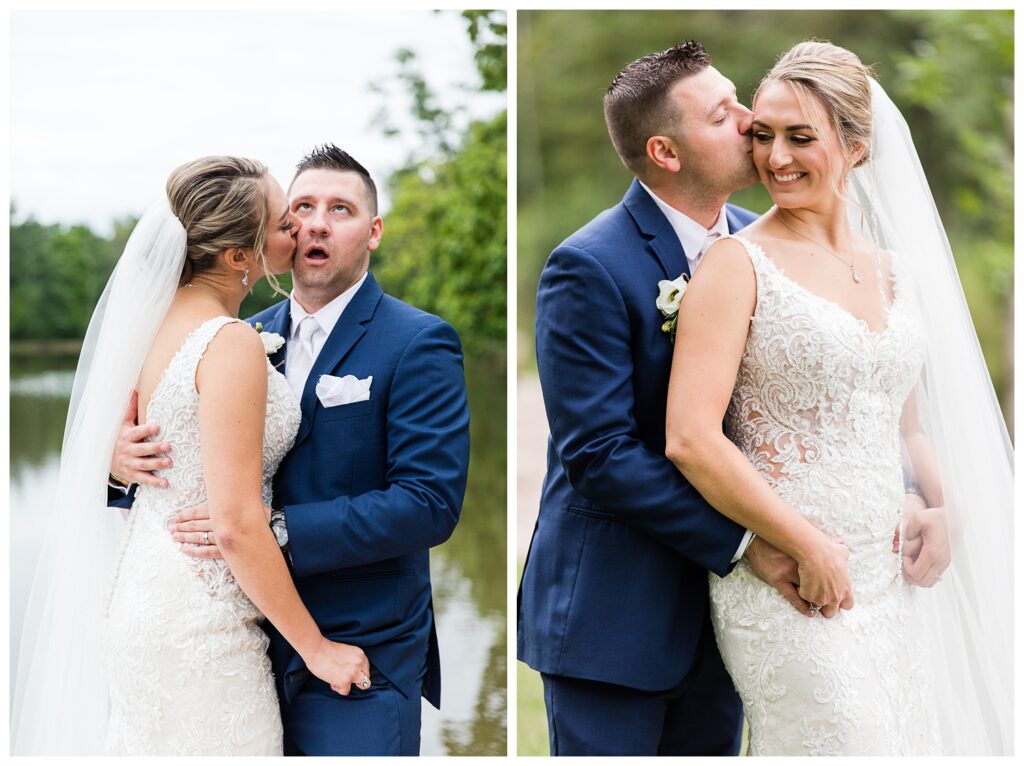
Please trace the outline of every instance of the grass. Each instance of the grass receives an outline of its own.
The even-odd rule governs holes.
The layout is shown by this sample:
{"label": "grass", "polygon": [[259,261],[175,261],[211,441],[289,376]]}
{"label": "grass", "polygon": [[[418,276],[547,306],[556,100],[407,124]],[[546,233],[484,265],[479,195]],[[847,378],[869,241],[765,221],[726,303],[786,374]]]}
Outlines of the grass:
{"label": "grass", "polygon": [[517,662],[517,753],[521,756],[545,756],[549,754],[547,719],[543,696],[543,688],[540,675],[521,662]]}

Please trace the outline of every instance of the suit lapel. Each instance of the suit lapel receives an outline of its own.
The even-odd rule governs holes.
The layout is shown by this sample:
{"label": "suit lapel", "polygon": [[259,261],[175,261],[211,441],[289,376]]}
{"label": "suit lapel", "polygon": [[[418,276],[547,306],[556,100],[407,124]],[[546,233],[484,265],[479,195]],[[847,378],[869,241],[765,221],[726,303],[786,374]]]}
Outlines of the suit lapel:
{"label": "suit lapel", "polygon": [[316,386],[321,375],[331,373],[366,332],[365,324],[372,318],[383,293],[372,274],[368,274],[366,280],[345,309],[314,362],[304,388],[301,402],[302,418],[296,441],[296,446],[306,438],[311,431],[317,407]]}
{"label": "suit lapel", "polygon": [[684,273],[690,277],[689,265],[678,237],[668,220],[645,189],[644,189],[635,178],[622,202],[632,216],[641,232],[648,240],[648,247],[659,262],[667,278],[674,279]]}

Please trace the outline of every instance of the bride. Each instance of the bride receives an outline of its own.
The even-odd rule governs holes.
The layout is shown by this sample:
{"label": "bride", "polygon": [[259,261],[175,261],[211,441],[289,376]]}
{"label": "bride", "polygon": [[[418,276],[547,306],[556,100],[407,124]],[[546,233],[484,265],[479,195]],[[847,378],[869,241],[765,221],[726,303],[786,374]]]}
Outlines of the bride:
{"label": "bride", "polygon": [[[344,689],[368,676],[368,663],[362,650],[325,639],[300,600],[264,512],[274,471],[295,438],[300,418],[299,406],[284,377],[270,366],[260,336],[237,318],[241,302],[255,280],[287,271],[294,255],[297,223],[281,187],[260,163],[236,157],[206,157],[178,167],[167,181],[168,203],[147,212],[137,225],[93,315],[81,353],[67,421],[53,523],[46,533],[23,631],[12,724],[14,754],[282,754],[280,714],[260,621],[265,614],[302,656],[313,675]],[[138,389],[139,421],[158,420],[175,446],[174,465],[162,473],[170,487],[141,486],[125,524],[106,504],[107,465],[131,390]],[[177,509],[207,502],[223,561],[185,556],[166,528]]]}
{"label": "bride", "polygon": [[[744,704],[753,755],[1011,754],[1012,750],[1012,451],[958,281],[952,257],[905,122],[857,56],[831,44],[814,41],[795,45],[768,74],[755,95],[752,143],[754,164],[776,206],[740,234],[713,245],[682,300],[668,404],[667,454],[710,504],[794,558],[809,617],[800,613],[741,561],[727,578],[711,575],[712,619],[722,656]],[[921,496],[919,505],[901,514],[907,492]]]}

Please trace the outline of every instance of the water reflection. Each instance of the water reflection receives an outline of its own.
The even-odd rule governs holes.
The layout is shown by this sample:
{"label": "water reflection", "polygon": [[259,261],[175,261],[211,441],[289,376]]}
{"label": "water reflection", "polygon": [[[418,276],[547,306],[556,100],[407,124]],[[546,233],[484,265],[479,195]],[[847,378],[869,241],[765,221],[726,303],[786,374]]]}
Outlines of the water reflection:
{"label": "water reflection", "polygon": [[[431,553],[431,568],[442,658],[442,711],[423,704],[422,755],[504,755],[506,751],[506,532],[505,509],[506,487],[506,383],[503,363],[500,368],[479,366],[467,370],[471,411],[471,463],[466,500],[460,521],[451,539]],[[30,563],[34,561],[49,508],[46,489],[58,481],[60,449],[75,364],[75,358],[11,358],[10,424],[11,428],[11,671],[13,680],[28,588],[31,580]]]}

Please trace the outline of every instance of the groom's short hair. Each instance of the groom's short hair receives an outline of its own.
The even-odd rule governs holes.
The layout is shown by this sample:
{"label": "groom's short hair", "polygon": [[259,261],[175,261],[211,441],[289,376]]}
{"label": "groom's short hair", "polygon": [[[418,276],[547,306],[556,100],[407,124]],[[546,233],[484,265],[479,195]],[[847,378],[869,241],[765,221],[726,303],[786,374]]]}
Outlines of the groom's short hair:
{"label": "groom's short hair", "polygon": [[662,51],[639,58],[628,65],[613,79],[604,98],[604,115],[611,140],[623,164],[637,176],[643,175],[646,168],[646,147],[648,139],[654,135],[675,134],[671,124],[679,119],[675,107],[668,95],[676,82],[704,70],[711,62],[711,57],[698,42],[690,40]]}
{"label": "groom's short hair", "polygon": [[316,147],[299,162],[293,181],[306,170],[323,169],[357,173],[362,177],[367,193],[367,198],[372,216],[376,216],[378,212],[378,199],[376,185],[366,168],[345,151],[332,144],[325,144]]}

